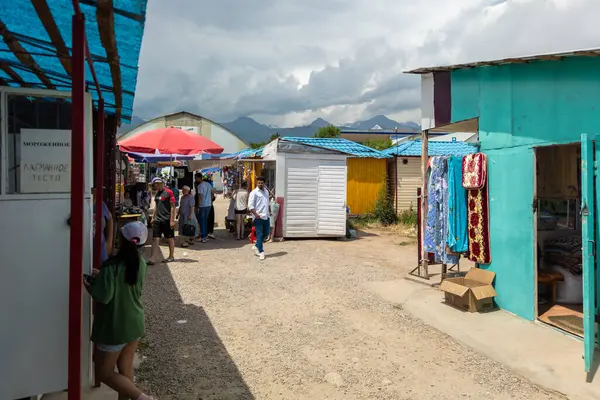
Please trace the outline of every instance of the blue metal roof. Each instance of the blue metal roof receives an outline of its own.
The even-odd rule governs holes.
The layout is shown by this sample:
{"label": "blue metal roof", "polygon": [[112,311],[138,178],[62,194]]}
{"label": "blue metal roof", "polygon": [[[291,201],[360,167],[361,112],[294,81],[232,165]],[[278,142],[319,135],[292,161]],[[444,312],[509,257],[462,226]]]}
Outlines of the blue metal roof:
{"label": "blue metal roof", "polygon": [[[477,146],[470,143],[455,141],[449,142],[437,141],[429,141],[428,146],[428,156],[434,156],[447,155],[462,156],[478,152],[477,151]],[[398,145],[382,151],[383,152],[389,155],[408,156],[421,156],[422,148],[421,140],[415,140],[402,143]]]}
{"label": "blue metal roof", "polygon": [[391,156],[383,152],[349,140],[340,138],[320,138],[298,137],[284,137],[283,140],[296,142],[316,147],[338,151],[359,158],[389,158]]}
{"label": "blue metal roof", "polygon": [[250,158],[261,157],[264,146],[258,149],[248,148],[234,153],[230,153],[219,158],[224,159],[239,159]]}
{"label": "blue metal roof", "polygon": [[[94,67],[105,102],[105,108],[108,113],[116,113],[116,102],[113,90],[113,79],[107,54],[101,40],[101,32],[113,31],[120,70],[122,101],[122,121],[129,122],[131,118],[138,71],[138,63],[144,29],[147,0],[113,0],[111,11],[114,17],[114,29],[104,17],[99,22],[97,18],[97,2],[93,0],[80,0],[79,6],[86,19],[86,36]],[[0,80],[5,84],[13,87],[26,86],[49,89],[49,85],[44,83],[30,66],[23,64],[18,56],[23,54],[15,54],[6,42],[8,34],[13,43],[21,46],[28,53],[51,84],[57,90],[71,91],[71,79],[59,57],[60,50],[49,34],[31,0],[0,0],[2,7],[0,23],[6,26],[3,33],[4,39],[0,41],[0,62],[12,70],[10,74],[4,69],[0,69]],[[51,15],[50,21],[55,24],[70,56],[72,44],[72,23],[73,7],[72,0],[53,0],[46,2]],[[86,80],[90,88],[90,92],[94,100],[98,98],[90,69],[86,62]]]}

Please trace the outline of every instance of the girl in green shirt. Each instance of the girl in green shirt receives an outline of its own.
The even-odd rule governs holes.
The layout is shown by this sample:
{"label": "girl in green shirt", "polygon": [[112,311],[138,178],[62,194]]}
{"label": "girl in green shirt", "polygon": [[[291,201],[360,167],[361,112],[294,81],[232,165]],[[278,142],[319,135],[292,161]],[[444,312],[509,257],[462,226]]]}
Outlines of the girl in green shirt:
{"label": "girl in green shirt", "polygon": [[[91,282],[83,281],[92,298],[98,303],[94,317],[91,340],[95,343],[97,352],[95,356],[96,372],[99,380],[119,393],[119,399],[151,400],[152,398],[140,391],[133,383],[133,361],[139,340],[144,334],[144,312],[141,296],[146,273],[146,261],[139,255],[138,246],[145,244],[148,234],[147,228],[138,220],[124,225],[120,233],[120,248],[117,255],[104,262],[101,269],[92,271],[94,278]],[[119,372],[115,372],[116,365]]]}

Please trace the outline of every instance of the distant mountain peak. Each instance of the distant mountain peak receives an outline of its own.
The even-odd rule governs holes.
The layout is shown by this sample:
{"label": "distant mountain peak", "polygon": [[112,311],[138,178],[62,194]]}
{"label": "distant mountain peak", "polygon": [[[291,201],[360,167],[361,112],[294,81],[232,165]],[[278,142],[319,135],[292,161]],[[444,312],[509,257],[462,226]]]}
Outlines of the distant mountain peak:
{"label": "distant mountain peak", "polygon": [[[272,134],[279,133],[281,137],[289,136],[296,137],[312,137],[319,128],[330,126],[332,124],[322,118],[318,118],[307,125],[288,128],[275,127],[259,123],[251,117],[246,116],[237,118],[233,121],[222,123],[222,125],[236,134],[241,138],[248,143],[259,143],[268,141]],[[344,129],[359,131],[370,131],[377,127],[385,131],[391,131],[395,129],[404,132],[416,132],[420,131],[419,125],[413,122],[405,123],[401,123],[390,119],[383,115],[379,115],[364,121],[357,121],[353,123],[345,124],[338,126]]]}
{"label": "distant mountain peak", "polygon": [[309,126],[314,127],[326,127],[332,124],[330,124],[330,123],[321,118],[318,118],[313,121],[313,122],[309,124]]}

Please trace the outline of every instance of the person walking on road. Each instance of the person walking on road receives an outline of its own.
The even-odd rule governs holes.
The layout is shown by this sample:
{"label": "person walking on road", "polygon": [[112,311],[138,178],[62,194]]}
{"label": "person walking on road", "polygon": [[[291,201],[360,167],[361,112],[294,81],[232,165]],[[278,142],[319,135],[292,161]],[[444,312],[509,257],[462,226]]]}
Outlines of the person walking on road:
{"label": "person walking on road", "polygon": [[248,196],[247,183],[242,181],[241,188],[236,190],[233,195],[234,205],[235,209],[236,227],[236,239],[239,240],[243,239],[244,235],[244,219],[248,211]]}
{"label": "person walking on road", "polygon": [[257,186],[249,195],[248,208],[253,215],[256,234],[256,242],[253,248],[261,260],[265,260],[265,255],[263,247],[263,243],[265,239],[269,234],[270,229],[269,214],[270,216],[269,203],[269,192],[265,186],[265,181],[264,177],[260,176],[256,178]]}
{"label": "person walking on road", "polygon": [[194,239],[195,231],[193,236],[186,236],[185,232],[186,228],[185,229],[186,225],[191,225],[197,228],[197,224],[196,217],[194,211],[194,198],[191,193],[191,189],[188,185],[182,187],[183,196],[181,197],[179,211],[178,209],[179,229],[179,234],[181,238],[181,243],[182,247],[188,247],[188,241],[191,245]]}
{"label": "person walking on road", "polygon": [[[209,182],[208,177],[203,177],[200,175],[202,181],[197,187],[197,204],[199,216],[200,232],[200,239],[202,243],[206,243],[208,239],[208,219],[210,212],[212,203],[213,189],[212,185]],[[196,176],[198,179],[198,174]]]}
{"label": "person walking on road", "polygon": [[208,178],[208,181],[211,186],[212,190],[211,195],[211,203],[210,210],[208,215],[207,224],[207,237],[210,239],[216,239],[215,234],[214,236],[215,217],[214,202],[216,199],[215,191],[214,187],[214,183],[211,178]]}
{"label": "person walking on road", "polygon": [[153,236],[153,244],[151,250],[149,265],[151,265],[155,262],[153,257],[155,248],[159,248],[160,239],[163,235],[168,241],[169,251],[169,257],[165,259],[165,263],[174,261],[174,237],[175,215],[175,200],[173,192],[169,189],[165,188],[165,184],[163,180],[157,177],[151,181],[156,191],[154,213],[152,218]]}

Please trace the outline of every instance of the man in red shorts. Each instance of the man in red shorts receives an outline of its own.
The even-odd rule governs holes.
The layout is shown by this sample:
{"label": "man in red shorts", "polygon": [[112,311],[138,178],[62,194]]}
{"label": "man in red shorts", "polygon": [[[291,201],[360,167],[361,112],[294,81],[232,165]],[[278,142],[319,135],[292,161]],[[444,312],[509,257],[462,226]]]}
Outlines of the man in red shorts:
{"label": "man in red shorts", "polygon": [[174,237],[175,215],[175,200],[173,192],[169,189],[165,188],[165,184],[163,180],[157,177],[152,180],[153,187],[156,192],[154,200],[155,202],[154,212],[152,217],[153,237],[153,243],[149,262],[151,266],[154,260],[153,256],[155,248],[158,248],[161,236],[163,236],[168,239],[169,253],[169,257],[165,259],[165,263],[174,261]]}

